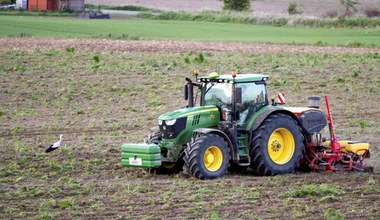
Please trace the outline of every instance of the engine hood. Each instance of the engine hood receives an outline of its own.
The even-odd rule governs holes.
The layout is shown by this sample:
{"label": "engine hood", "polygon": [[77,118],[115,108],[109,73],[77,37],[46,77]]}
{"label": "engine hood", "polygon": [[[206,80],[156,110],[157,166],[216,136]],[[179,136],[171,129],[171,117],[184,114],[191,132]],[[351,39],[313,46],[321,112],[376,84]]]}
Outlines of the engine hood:
{"label": "engine hood", "polygon": [[205,106],[186,108],[177,110],[163,114],[157,119],[162,120],[171,120],[185,117],[193,115],[205,113],[209,112],[211,117],[219,117],[219,111],[217,107],[213,105],[209,105],[211,106]]}

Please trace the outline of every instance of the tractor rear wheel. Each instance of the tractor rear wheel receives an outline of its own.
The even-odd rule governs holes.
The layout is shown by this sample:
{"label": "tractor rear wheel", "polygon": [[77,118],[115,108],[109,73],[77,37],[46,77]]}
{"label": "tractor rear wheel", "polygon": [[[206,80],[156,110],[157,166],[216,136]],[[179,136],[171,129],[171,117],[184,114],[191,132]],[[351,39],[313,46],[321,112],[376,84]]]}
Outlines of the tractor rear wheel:
{"label": "tractor rear wheel", "polygon": [[301,129],[297,122],[289,116],[284,114],[274,114],[265,119],[264,121],[258,129],[254,131],[252,143],[250,150],[251,166],[255,174],[266,176],[288,173],[293,172],[299,165],[300,160],[305,147],[304,144],[304,137]]}
{"label": "tractor rear wheel", "polygon": [[189,174],[200,179],[211,179],[220,177],[226,174],[230,164],[229,162],[231,157],[230,155],[230,151],[226,142],[223,138],[218,135],[214,134],[208,134],[198,138],[193,142],[185,149],[184,162],[184,170]]}

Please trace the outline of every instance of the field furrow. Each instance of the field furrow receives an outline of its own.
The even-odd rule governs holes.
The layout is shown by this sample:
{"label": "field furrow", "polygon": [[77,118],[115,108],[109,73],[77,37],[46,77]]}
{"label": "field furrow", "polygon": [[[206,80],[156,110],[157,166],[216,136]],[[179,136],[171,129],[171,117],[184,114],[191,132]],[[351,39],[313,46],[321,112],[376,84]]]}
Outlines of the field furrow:
{"label": "field furrow", "polygon": [[[380,123],[378,103],[380,103],[380,58],[378,49],[249,44],[178,41],[131,41],[17,38],[11,41],[7,38],[0,38],[0,219],[7,219],[244,219],[322,219],[334,216],[342,216],[348,219],[378,219],[380,215],[380,159]],[[128,169],[121,167],[121,144],[128,142],[142,142],[156,124],[159,114],[186,106],[182,92],[185,77],[192,77],[193,69],[198,69],[202,75],[217,70],[226,74],[235,69],[240,73],[262,73],[270,75],[268,86],[271,97],[276,97],[278,92],[285,92],[288,106],[307,106],[306,97],[310,95],[329,95],[337,136],[357,140],[367,140],[371,145],[371,158],[367,162],[375,167],[375,173],[297,172],[293,174],[269,177],[254,176],[250,170],[240,173],[230,173],[219,179],[203,181],[180,174],[169,176],[150,174],[140,169]],[[59,133],[64,135],[61,149],[48,154],[44,152],[46,147],[58,140]],[[74,46],[74,52],[65,49]]]}

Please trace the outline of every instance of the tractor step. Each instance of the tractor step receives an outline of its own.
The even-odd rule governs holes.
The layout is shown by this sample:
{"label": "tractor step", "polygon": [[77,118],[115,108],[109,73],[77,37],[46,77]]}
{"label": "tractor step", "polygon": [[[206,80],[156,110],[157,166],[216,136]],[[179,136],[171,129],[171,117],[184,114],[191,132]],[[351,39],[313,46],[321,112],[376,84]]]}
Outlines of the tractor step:
{"label": "tractor step", "polygon": [[240,159],[238,164],[240,165],[238,166],[249,166],[250,164],[250,159],[248,155],[242,155],[244,156],[240,156]]}
{"label": "tractor step", "polygon": [[249,166],[251,164],[249,163],[239,163],[239,166]]}

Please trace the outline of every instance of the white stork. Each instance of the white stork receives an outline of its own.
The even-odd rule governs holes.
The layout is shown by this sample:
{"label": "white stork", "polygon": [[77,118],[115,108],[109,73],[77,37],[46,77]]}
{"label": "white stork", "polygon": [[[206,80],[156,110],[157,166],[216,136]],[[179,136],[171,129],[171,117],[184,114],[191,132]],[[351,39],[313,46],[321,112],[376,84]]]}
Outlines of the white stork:
{"label": "white stork", "polygon": [[56,142],[48,147],[45,151],[47,153],[55,150],[59,148],[62,141],[62,139],[63,135],[61,133],[59,141]]}

